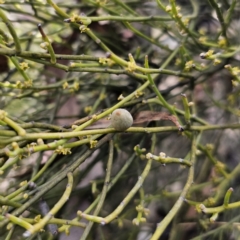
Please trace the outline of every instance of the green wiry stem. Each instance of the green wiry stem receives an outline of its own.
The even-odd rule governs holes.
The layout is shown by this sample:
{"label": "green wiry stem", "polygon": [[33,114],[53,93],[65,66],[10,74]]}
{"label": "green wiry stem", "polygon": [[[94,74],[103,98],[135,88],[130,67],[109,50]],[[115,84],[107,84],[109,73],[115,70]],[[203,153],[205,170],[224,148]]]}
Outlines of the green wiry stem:
{"label": "green wiry stem", "polygon": [[[152,160],[148,160],[148,161],[142,173],[139,177],[138,180],[135,185],[128,194],[114,211],[104,218],[84,213],[85,212],[78,211],[78,215],[81,217],[93,222],[97,222],[102,224],[103,225],[104,225],[112,221],[116,218],[117,218],[119,214],[123,211],[126,206],[133,197],[142,186],[143,183],[145,179],[148,175],[151,168],[152,162]],[[154,150],[156,142],[156,137],[157,136],[153,135],[152,151]]]}
{"label": "green wiry stem", "polygon": [[185,118],[186,124],[189,125],[190,125],[190,115],[191,117],[190,109],[189,105],[188,100],[185,94],[181,94],[184,108],[185,112],[184,116]]}
{"label": "green wiry stem", "polygon": [[46,46],[47,50],[48,50],[51,57],[51,62],[52,64],[56,64],[56,58],[54,50],[50,41],[46,34],[44,32],[41,26],[41,24],[38,24],[38,28],[42,36],[42,38]]}
{"label": "green wiry stem", "polygon": [[51,5],[55,10],[58,15],[64,18],[70,17],[62,10],[60,10],[62,9],[58,7],[57,4],[56,4],[51,0],[47,0],[47,3]]}
{"label": "green wiry stem", "polygon": [[[101,192],[101,196],[100,197],[96,208],[93,214],[95,216],[97,216],[99,213],[104,203],[105,198],[108,190],[108,186],[110,181],[111,172],[113,160],[113,153],[114,147],[113,142],[114,141],[110,140],[109,145],[109,156],[107,166],[107,172],[104,183],[105,183],[103,188]],[[82,235],[80,240],[85,240],[90,232],[93,225],[93,222],[89,222],[85,230]]]}
{"label": "green wiry stem", "polygon": [[[175,115],[175,112],[171,105],[169,105],[163,97],[162,95],[156,86],[156,85],[153,80],[150,74],[147,74],[149,83],[150,83],[150,85],[153,89],[159,100],[165,108],[169,110],[170,112],[171,113]],[[147,55],[146,57],[145,55],[145,67],[148,68],[149,68],[148,59]]]}
{"label": "green wiry stem", "polygon": [[127,4],[120,0],[113,0],[115,3],[119,5],[128,12],[135,16],[137,15],[137,13],[127,5]]}
{"label": "green wiry stem", "polygon": [[223,15],[221,10],[218,5],[218,3],[214,0],[209,0],[209,1],[211,5],[215,10],[219,21],[221,25],[222,30],[222,34],[225,38],[228,44],[227,32],[226,23],[225,23]]}
{"label": "green wiry stem", "polygon": [[11,214],[6,214],[6,216],[11,222],[20,226],[26,229],[31,229],[32,227],[32,225],[21,218],[15,216]]}
{"label": "green wiry stem", "polygon": [[[0,48],[0,55],[12,56],[16,56],[24,58],[33,58],[40,59],[44,58],[49,59],[51,58],[51,55],[47,53],[44,53],[32,51],[24,51],[18,52],[14,49],[6,49]],[[99,61],[99,57],[97,57],[86,55],[75,55],[59,54],[55,54],[56,59],[63,60],[78,60],[95,61]]]}
{"label": "green wiry stem", "polygon": [[[126,67],[128,66],[128,62],[119,57],[115,54],[99,39],[89,28],[85,27],[84,30],[84,32],[96,42],[105,52],[109,53],[111,59],[116,63],[124,67]],[[145,74],[148,73],[160,73],[164,70],[161,69],[157,69],[153,70],[154,69],[148,69],[141,67],[136,66],[136,70],[140,71],[140,72]],[[69,17],[69,16],[62,11],[53,1],[49,0],[48,1],[54,8],[60,16]],[[188,75],[182,74],[184,75],[188,77],[190,76]],[[192,78],[192,76],[189,77]],[[85,68],[84,70],[86,70]]]}
{"label": "green wiry stem", "polygon": [[99,21],[104,21],[108,20],[119,21],[136,22],[140,22],[157,21],[173,21],[173,19],[167,16],[137,16],[131,17],[123,16],[125,17],[119,16],[114,16],[108,15],[110,16],[100,16],[94,17],[90,16],[89,18],[90,18],[92,22]]}
{"label": "green wiry stem", "polygon": [[72,190],[73,180],[73,176],[71,172],[70,171],[67,175],[68,179],[68,183],[65,191],[61,198],[59,200],[46,216],[37,223],[29,228],[28,229],[24,234],[25,237],[28,237],[35,233],[39,232],[40,230],[44,228],[44,227],[62,207],[68,200]]}
{"label": "green wiry stem", "polygon": [[224,205],[216,207],[206,207],[202,204],[200,207],[203,212],[207,214],[218,213],[223,212],[223,211],[232,209],[239,208],[240,206],[240,201],[236,201],[238,202],[230,203],[226,206]]}
{"label": "green wiry stem", "polygon": [[24,136],[26,133],[26,131],[15,122],[8,117],[7,118],[7,113],[5,111],[1,110],[0,111],[0,119],[5,122],[5,123],[11,127],[17,132],[19,136]]}
{"label": "green wiry stem", "polygon": [[[11,139],[2,140],[2,143],[7,144],[13,142],[18,142],[24,140],[50,139],[66,139],[83,136],[94,135],[98,137],[102,134],[112,133],[117,131],[113,128],[105,128],[107,129],[86,130],[82,131],[80,130],[76,132],[75,131],[71,132],[57,133],[51,132],[53,133],[28,133],[24,136],[18,136],[10,138]],[[148,133],[163,132],[175,131],[180,130],[174,126],[168,126],[166,127],[131,127],[125,131],[128,132],[144,132]],[[218,125],[196,126],[191,126],[187,131],[209,131],[217,129],[240,129],[240,124],[227,124],[225,125]],[[59,142],[53,142],[46,145],[45,144],[38,146],[29,146],[29,150],[24,152],[28,153],[40,151],[47,149],[54,149],[58,146],[62,145],[68,148],[72,144],[74,145],[74,143],[64,143],[66,142],[62,140],[57,141]],[[89,139],[79,141],[76,145],[89,142]],[[84,128],[91,124],[87,123],[85,126],[81,125],[82,128]],[[21,153],[20,149],[15,153]],[[93,123],[95,121],[89,120]],[[10,156],[14,156],[14,154]]]}
{"label": "green wiry stem", "polygon": [[167,52],[171,52],[171,50],[166,46],[162,44],[161,44],[157,41],[147,36],[141,32],[139,31],[135,28],[129,23],[128,22],[124,22],[124,25],[137,35],[145,39],[151,43],[157,46],[161,49],[163,49],[167,51]]}
{"label": "green wiry stem", "polygon": [[233,0],[229,9],[228,10],[227,15],[225,19],[225,22],[226,30],[229,25],[231,21],[231,19],[233,15],[234,10],[237,3],[237,0]]}
{"label": "green wiry stem", "polygon": [[[55,217],[51,218],[48,222],[48,224],[52,224],[65,225],[69,225],[77,227],[85,228],[86,226],[86,224],[75,220],[76,221],[72,220],[64,219],[54,218]],[[25,221],[31,224],[37,223],[35,219],[27,218],[21,218]],[[43,219],[39,219],[40,222]]]}
{"label": "green wiry stem", "polygon": [[21,74],[25,81],[30,81],[30,79],[28,75],[26,73],[20,66],[16,57],[10,57],[11,60],[20,74]]}
{"label": "green wiry stem", "polygon": [[15,45],[16,50],[17,52],[21,52],[21,47],[18,36],[17,35],[15,31],[14,27],[10,21],[9,21],[4,12],[0,9],[0,19],[1,17],[3,21],[6,25],[7,26],[9,31],[13,38]]}
{"label": "green wiry stem", "polygon": [[162,164],[168,164],[175,163],[185,165],[189,167],[193,164],[189,161],[185,159],[179,158],[174,158],[166,156],[157,156],[150,153],[149,152],[146,156],[147,159],[152,159]]}
{"label": "green wiry stem", "polygon": [[[123,175],[126,171],[131,165],[132,164],[134,159],[135,159],[135,155],[134,153],[124,165],[114,178],[111,179],[111,184],[108,185],[107,192],[109,192]],[[90,213],[97,205],[100,199],[100,198],[99,194],[98,196],[94,201],[84,212],[85,214]],[[67,226],[63,226],[58,230],[61,232],[65,231],[66,227]],[[73,220],[77,220],[80,218],[78,217]]]}
{"label": "green wiry stem", "polygon": [[157,240],[160,238],[164,231],[172,220],[181,207],[188,192],[193,182],[194,178],[194,164],[196,160],[196,138],[197,137],[193,136],[191,151],[191,159],[192,165],[189,170],[188,177],[187,181],[178,199],[172,208],[168,213],[166,217],[159,223],[158,224],[157,228],[151,238],[151,240]]}
{"label": "green wiry stem", "polygon": [[134,187],[132,189],[128,194],[123,200],[117,208],[110,214],[106,217],[102,218],[102,217],[95,216],[84,213],[80,211],[78,211],[78,215],[81,217],[93,222],[102,223],[100,224],[104,225],[112,221],[116,218],[117,218],[119,214],[123,211],[126,206],[136,193],[142,185],[150,170],[151,166],[152,160],[148,160],[148,161],[145,168]]}
{"label": "green wiry stem", "polygon": [[[41,197],[55,186],[66,177],[69,172],[73,172],[78,166],[98,148],[103,145],[106,141],[108,141],[111,136],[110,135],[106,135],[108,136],[103,137],[97,144],[94,149],[87,150],[83,155],[72,164],[59,174],[58,175],[56,178],[52,179],[48,182],[46,182],[45,186],[35,195],[20,207],[12,212],[12,215],[17,216],[19,215],[32,205],[35,202],[41,198]],[[0,228],[4,226],[9,222],[8,219],[4,219],[4,220],[0,222]],[[19,189],[19,192],[23,191],[21,190]]]}
{"label": "green wiry stem", "polygon": [[224,200],[224,206],[227,207],[229,203],[231,195],[232,195],[233,189],[234,188],[229,188],[225,195]]}

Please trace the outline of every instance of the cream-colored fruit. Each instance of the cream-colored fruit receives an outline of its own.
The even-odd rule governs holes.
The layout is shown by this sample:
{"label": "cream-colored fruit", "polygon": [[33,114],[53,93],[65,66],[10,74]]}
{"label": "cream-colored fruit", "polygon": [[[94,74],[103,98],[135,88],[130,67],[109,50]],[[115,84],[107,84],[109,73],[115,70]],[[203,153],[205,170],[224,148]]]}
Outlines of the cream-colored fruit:
{"label": "cream-colored fruit", "polygon": [[131,127],[133,123],[133,119],[131,114],[127,110],[123,109],[120,108],[113,111],[111,117],[111,127],[115,128],[118,131],[124,131],[130,127]]}

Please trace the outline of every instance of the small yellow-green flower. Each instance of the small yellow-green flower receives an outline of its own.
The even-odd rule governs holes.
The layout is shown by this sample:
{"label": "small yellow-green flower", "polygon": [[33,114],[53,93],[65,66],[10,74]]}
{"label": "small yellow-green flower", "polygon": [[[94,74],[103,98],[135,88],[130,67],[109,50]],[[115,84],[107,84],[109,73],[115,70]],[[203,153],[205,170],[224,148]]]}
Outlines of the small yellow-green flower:
{"label": "small yellow-green flower", "polygon": [[190,61],[189,61],[185,63],[185,67],[184,70],[188,72],[192,70],[192,68],[196,67],[195,66],[194,62],[192,60]]}
{"label": "small yellow-green flower", "polygon": [[69,85],[68,86],[68,82],[64,82],[62,86],[64,88],[62,89],[67,89]]}
{"label": "small yellow-green flower", "polygon": [[128,72],[134,72],[136,70],[137,66],[135,62],[128,62],[128,65],[126,69]]}
{"label": "small yellow-green flower", "polygon": [[23,62],[19,64],[21,69],[24,71],[28,69],[29,67],[27,62]]}
{"label": "small yellow-green flower", "polygon": [[98,141],[96,140],[90,140],[90,147],[91,149],[96,147]]}
{"label": "small yellow-green flower", "polygon": [[65,148],[62,146],[58,146],[58,147],[55,151],[55,153],[59,154],[68,155],[66,154],[71,154],[71,149],[69,148]]}
{"label": "small yellow-green flower", "polygon": [[222,37],[221,36],[218,40],[218,43],[219,47],[226,47],[227,45],[227,43],[226,38]]}
{"label": "small yellow-green flower", "polygon": [[216,58],[215,58],[213,62],[214,66],[215,66],[221,63],[221,60]]}
{"label": "small yellow-green flower", "polygon": [[84,109],[85,114],[86,113],[90,113],[92,110],[92,106],[86,106]]}

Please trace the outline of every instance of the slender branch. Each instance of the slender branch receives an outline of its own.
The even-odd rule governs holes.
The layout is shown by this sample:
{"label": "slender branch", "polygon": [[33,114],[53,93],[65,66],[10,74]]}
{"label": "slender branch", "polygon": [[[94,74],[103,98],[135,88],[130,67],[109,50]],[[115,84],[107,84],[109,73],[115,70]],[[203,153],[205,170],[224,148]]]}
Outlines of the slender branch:
{"label": "slender branch", "polygon": [[14,27],[10,21],[8,19],[2,10],[0,8],[0,19],[1,17],[4,23],[5,23],[8,28],[9,31],[13,38],[15,44],[16,52],[21,52],[21,47],[19,39],[15,31]]}
{"label": "slender branch", "polygon": [[67,183],[66,189],[62,196],[52,209],[47,214],[46,216],[37,223],[31,227],[27,229],[27,230],[23,235],[23,236],[28,237],[35,233],[39,232],[40,230],[44,228],[44,227],[62,207],[68,200],[72,191],[73,180],[73,176],[71,172],[69,172],[68,174],[67,172],[68,181],[68,185]]}
{"label": "slender branch", "polygon": [[[93,214],[95,216],[97,216],[101,210],[104,203],[109,186],[111,173],[112,166],[113,160],[113,153],[114,149],[113,140],[110,140],[109,145],[109,156],[107,166],[107,172],[104,183],[104,186],[101,192],[101,194],[97,205],[95,210]],[[93,225],[93,222],[89,222],[87,226],[80,239],[81,240],[85,240],[90,232]]]}
{"label": "slender branch", "polygon": [[[0,55],[12,56],[16,56],[24,58],[40,59],[44,58],[49,59],[51,58],[51,55],[47,53],[30,51],[24,51],[18,52],[14,49],[10,49],[0,48]],[[59,54],[55,54],[56,59],[59,60],[78,60],[95,61],[99,62],[99,57],[97,57],[86,55],[71,55]]]}
{"label": "slender branch", "polygon": [[[35,140],[40,138],[41,139],[65,139],[84,136],[100,134],[105,134],[109,133],[118,132],[113,128],[108,128],[104,129],[84,130],[69,132],[63,132],[57,133],[53,132],[45,133],[28,133],[24,135],[26,136],[18,136],[14,137],[4,140],[2,140],[2,144],[6,144],[10,143],[14,141],[16,142],[24,140]],[[238,129],[240,128],[240,124],[236,123],[236,124],[215,125],[197,126],[192,126],[186,130],[190,131],[209,131],[219,129],[217,130],[230,129]],[[131,127],[125,131],[128,132],[144,132],[148,133],[161,132],[166,132],[179,130],[177,127],[173,126],[169,126],[165,127]],[[49,149],[54,148],[55,145],[54,145],[49,144]],[[36,147],[33,146],[33,152]],[[105,112],[104,115],[106,115]]]}
{"label": "slender branch", "polygon": [[228,44],[227,32],[226,23],[225,23],[223,15],[221,10],[218,5],[218,3],[214,0],[208,0],[211,5],[215,10],[219,21],[222,29],[222,34],[225,38]]}
{"label": "slender branch", "polygon": [[[46,182],[44,188],[40,188],[42,189],[35,195],[20,207],[12,212],[12,215],[17,216],[21,214],[35,202],[40,199],[43,195],[49,191],[61,181],[66,177],[69,172],[73,172],[81,163],[85,161],[85,159],[91,155],[95,150],[101,146],[107,141],[111,138],[111,135],[107,135],[104,137],[99,141],[94,149],[87,150],[83,155],[72,164],[59,174],[58,174],[57,178],[51,179],[50,181]],[[9,222],[8,219],[4,219],[4,220],[0,222],[0,228],[1,228],[7,224]]]}
{"label": "slender branch", "polygon": [[[103,217],[94,216],[81,211],[78,211],[77,214],[81,217],[93,222],[102,223],[100,224],[104,225],[112,221],[116,218],[118,217],[118,216],[124,209],[133,197],[142,186],[145,179],[148,175],[151,168],[152,162],[152,160],[148,160],[148,161],[142,173],[139,177],[138,180],[135,185],[128,194],[122,201],[115,209],[114,211],[107,216],[103,218]],[[151,149],[153,151],[155,147],[156,141],[156,137],[154,134],[152,138],[154,140],[153,141]]]}
{"label": "slender branch", "polygon": [[158,240],[161,236],[167,227],[174,217],[181,207],[188,192],[193,182],[194,178],[194,166],[196,158],[196,149],[197,151],[196,144],[196,138],[194,134],[193,137],[191,151],[191,159],[192,165],[189,170],[188,177],[187,181],[178,199],[172,208],[168,213],[166,217],[159,223],[158,222],[157,228],[151,238],[151,240]]}

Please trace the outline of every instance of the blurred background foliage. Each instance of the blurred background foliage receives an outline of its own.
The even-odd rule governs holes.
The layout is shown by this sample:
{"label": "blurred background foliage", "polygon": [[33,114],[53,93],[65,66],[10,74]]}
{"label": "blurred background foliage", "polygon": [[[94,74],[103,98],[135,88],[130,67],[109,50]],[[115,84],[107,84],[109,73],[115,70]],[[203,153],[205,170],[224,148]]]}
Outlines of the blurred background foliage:
{"label": "blurred background foliage", "polygon": [[[240,164],[239,132],[240,54],[240,2],[236,0],[202,1],[168,0],[125,0],[39,1],[29,0],[19,1],[0,1],[0,110],[0,170],[0,239],[140,239],[239,239],[239,201],[240,195],[239,182]],[[109,127],[108,111],[119,107],[128,109],[134,117],[134,126],[126,132],[111,134],[112,130],[103,134],[96,131]],[[107,216],[118,207],[126,196],[130,196],[129,202],[109,224],[95,224],[91,227],[78,210],[100,216]],[[43,218],[56,205],[58,209],[51,223],[42,225],[45,231],[36,230],[26,235],[27,222],[33,225],[40,214]],[[179,159],[179,163],[153,161],[142,185],[138,186],[149,161],[145,155],[149,153]],[[58,203],[66,189],[68,171],[73,173],[73,186],[68,201],[60,207]],[[61,134],[87,128],[96,132],[79,137],[61,138]],[[190,173],[194,166],[194,175],[192,184],[185,195],[181,195]],[[98,213],[94,213],[99,196],[103,196],[107,188],[109,190]],[[163,219],[170,221],[163,227],[161,235],[155,235]],[[222,206],[224,201],[224,210],[205,211],[203,206],[207,208]],[[171,209],[177,201],[181,202],[175,214],[171,217]],[[60,137],[45,139],[45,133],[59,133]],[[152,77],[156,85],[150,84],[139,90]],[[234,210],[227,210],[228,200],[234,204]],[[22,135],[16,130],[16,125],[27,131]],[[4,115],[5,111],[15,125],[9,124]],[[170,120],[173,114],[177,120],[171,121],[155,121],[160,119]],[[27,138],[28,134],[38,133],[35,138]],[[99,114],[103,114],[101,120],[94,121]],[[191,166],[185,165],[180,161],[189,161]],[[146,54],[148,58],[149,69],[147,73]],[[139,113],[145,119],[139,122]],[[108,168],[111,160],[113,154],[112,168]],[[175,126],[180,123],[184,131]],[[136,194],[130,191],[137,186]],[[107,173],[111,176],[106,183]],[[68,174],[68,184],[72,180]]]}

